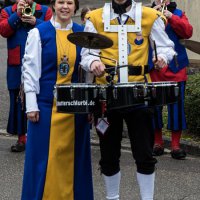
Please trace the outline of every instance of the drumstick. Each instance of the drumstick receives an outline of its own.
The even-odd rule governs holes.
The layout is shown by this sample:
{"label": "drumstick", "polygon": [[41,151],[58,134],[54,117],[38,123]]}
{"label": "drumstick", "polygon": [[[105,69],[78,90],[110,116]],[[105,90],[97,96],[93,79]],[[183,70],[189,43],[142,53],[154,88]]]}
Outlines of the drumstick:
{"label": "drumstick", "polygon": [[102,58],[113,61],[113,62],[117,63],[118,62],[114,59],[106,57],[100,55],[94,54],[90,52],[89,51],[89,55],[92,55],[97,57]]}
{"label": "drumstick", "polygon": [[159,61],[158,60],[157,52],[157,48],[155,40],[153,42],[155,54],[155,62]]}

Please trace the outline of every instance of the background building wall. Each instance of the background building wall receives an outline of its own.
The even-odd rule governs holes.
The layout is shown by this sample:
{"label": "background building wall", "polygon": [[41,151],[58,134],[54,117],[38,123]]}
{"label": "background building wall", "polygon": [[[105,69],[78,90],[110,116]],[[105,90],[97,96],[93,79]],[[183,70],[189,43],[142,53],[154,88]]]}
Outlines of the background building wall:
{"label": "background building wall", "polygon": [[[198,0],[176,0],[177,3],[180,9],[181,8],[185,12],[188,17],[190,22],[193,26],[193,37],[190,39],[200,42],[200,21],[199,17],[200,13],[200,1]],[[193,53],[190,51],[188,51],[189,58],[191,59],[200,60],[200,55]]]}

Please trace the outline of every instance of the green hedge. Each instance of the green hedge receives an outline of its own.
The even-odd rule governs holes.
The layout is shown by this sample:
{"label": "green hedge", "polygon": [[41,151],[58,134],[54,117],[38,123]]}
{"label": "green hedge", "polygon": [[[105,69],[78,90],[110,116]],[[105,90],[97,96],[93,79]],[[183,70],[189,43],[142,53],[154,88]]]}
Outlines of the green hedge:
{"label": "green hedge", "polygon": [[200,137],[200,73],[196,73],[198,74],[190,75],[189,74],[188,79],[186,87],[185,100],[185,109],[187,122],[188,128],[188,132],[195,135]]}

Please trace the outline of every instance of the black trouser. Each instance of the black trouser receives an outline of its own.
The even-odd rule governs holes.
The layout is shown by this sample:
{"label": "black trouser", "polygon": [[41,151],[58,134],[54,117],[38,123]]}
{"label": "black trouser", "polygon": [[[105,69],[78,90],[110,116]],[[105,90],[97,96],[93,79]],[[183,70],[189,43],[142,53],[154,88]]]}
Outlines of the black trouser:
{"label": "black trouser", "polygon": [[[129,136],[131,144],[132,154],[134,159],[137,166],[137,172],[144,174],[151,174],[154,172],[155,168],[156,159],[152,157],[152,153],[154,140],[153,109],[149,108],[134,110],[128,113],[122,113],[114,111],[107,113],[107,118],[110,125],[108,129],[104,135],[97,131],[100,141],[100,145],[101,157],[100,164],[102,173],[108,176],[112,176],[120,171],[120,162],[122,134],[123,128],[123,119],[126,121],[128,129]],[[95,117],[95,122],[97,122],[97,114]]]}

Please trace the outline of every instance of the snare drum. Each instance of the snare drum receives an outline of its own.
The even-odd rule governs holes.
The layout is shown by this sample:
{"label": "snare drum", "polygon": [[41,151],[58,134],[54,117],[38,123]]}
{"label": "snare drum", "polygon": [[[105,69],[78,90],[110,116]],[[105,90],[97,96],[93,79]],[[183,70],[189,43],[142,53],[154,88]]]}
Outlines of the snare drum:
{"label": "snare drum", "polygon": [[150,98],[149,105],[154,105],[156,106],[170,104],[177,102],[179,98],[179,90],[178,83],[176,82],[169,82],[165,81],[167,82],[156,82],[148,83],[148,91]]}
{"label": "snare drum", "polygon": [[138,82],[133,82],[129,83],[118,83],[107,87],[107,109],[109,110],[126,108],[137,105],[143,104],[145,103],[145,99],[147,95],[147,89],[146,84]]}
{"label": "snare drum", "polygon": [[57,84],[55,87],[55,94],[56,100],[57,112],[68,113],[80,113],[78,114],[85,113],[90,113],[94,111],[96,103],[96,100],[98,96],[98,91],[99,89],[97,85],[95,84],[75,83],[71,83],[73,84]]}

